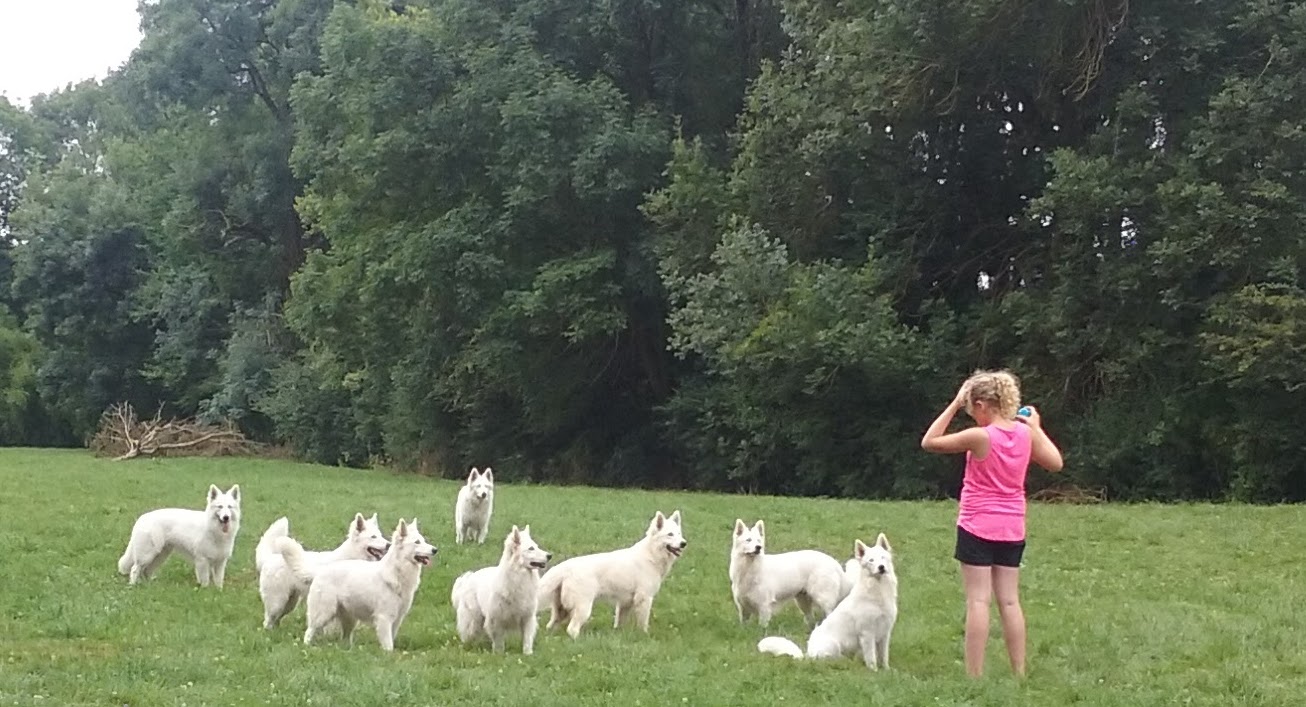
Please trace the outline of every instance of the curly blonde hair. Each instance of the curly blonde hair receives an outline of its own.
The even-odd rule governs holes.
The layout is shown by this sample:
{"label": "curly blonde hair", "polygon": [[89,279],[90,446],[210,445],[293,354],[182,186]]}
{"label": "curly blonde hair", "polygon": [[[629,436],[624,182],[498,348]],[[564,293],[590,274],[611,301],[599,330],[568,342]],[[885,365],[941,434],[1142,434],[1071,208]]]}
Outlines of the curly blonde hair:
{"label": "curly blonde hair", "polygon": [[1006,370],[988,371],[979,369],[965,382],[966,390],[966,407],[968,412],[975,401],[983,401],[994,407],[1000,416],[1007,419],[1014,419],[1020,404],[1020,391],[1018,377]]}

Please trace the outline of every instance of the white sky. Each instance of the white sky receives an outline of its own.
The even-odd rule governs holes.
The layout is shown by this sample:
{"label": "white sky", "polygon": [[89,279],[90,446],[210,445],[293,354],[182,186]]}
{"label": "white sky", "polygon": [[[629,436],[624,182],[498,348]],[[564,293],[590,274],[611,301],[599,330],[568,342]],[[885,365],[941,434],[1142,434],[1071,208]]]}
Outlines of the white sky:
{"label": "white sky", "polygon": [[0,94],[6,95],[11,102],[26,105],[33,96],[55,90],[87,78],[101,79],[110,71],[125,62],[140,40],[137,0],[0,0]]}

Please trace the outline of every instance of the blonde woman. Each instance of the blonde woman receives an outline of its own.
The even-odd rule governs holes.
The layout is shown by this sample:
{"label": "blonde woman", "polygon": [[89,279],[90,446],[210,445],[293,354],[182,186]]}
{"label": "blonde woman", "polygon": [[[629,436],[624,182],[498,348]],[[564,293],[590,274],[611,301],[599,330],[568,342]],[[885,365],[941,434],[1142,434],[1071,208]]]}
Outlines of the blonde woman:
{"label": "blonde woman", "polygon": [[[944,454],[965,453],[965,469],[958,514],[955,558],[959,561],[966,598],[965,659],[967,673],[974,678],[982,675],[989,630],[990,602],[996,597],[1006,646],[1014,673],[1025,675],[1026,633],[1023,613],[1019,600],[1019,569],[1025,546],[1025,480],[1030,461],[1051,472],[1062,470],[1063,462],[1060,451],[1042,429],[1039,412],[1031,407],[1028,417],[1017,417],[1020,395],[1018,379],[1007,371],[979,371],[964,382],[954,399],[929,427],[920,443],[924,450]],[[945,433],[957,412],[964,409],[976,426],[951,434]]]}

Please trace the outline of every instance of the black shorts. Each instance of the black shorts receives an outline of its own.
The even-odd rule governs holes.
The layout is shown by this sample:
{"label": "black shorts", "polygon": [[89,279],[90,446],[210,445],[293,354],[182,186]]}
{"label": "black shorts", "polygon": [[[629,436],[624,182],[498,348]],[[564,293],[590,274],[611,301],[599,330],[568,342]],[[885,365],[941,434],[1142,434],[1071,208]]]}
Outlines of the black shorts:
{"label": "black shorts", "polygon": [[981,538],[958,526],[956,545],[954,556],[961,563],[974,566],[997,566],[1019,568],[1022,560],[1026,541],[992,541]]}

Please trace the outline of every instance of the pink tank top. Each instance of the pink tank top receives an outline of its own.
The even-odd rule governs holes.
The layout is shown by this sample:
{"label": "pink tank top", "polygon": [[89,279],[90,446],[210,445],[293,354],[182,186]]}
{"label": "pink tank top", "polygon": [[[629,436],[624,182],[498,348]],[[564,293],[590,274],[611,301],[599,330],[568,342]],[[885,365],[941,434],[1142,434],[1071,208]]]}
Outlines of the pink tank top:
{"label": "pink tank top", "polygon": [[991,425],[986,427],[990,443],[989,453],[981,460],[975,460],[970,452],[966,452],[966,462],[957,525],[978,537],[992,541],[1020,541],[1025,539],[1025,514],[1026,510],[1025,481],[1031,454],[1032,442],[1028,426],[1017,422],[1010,431]]}

